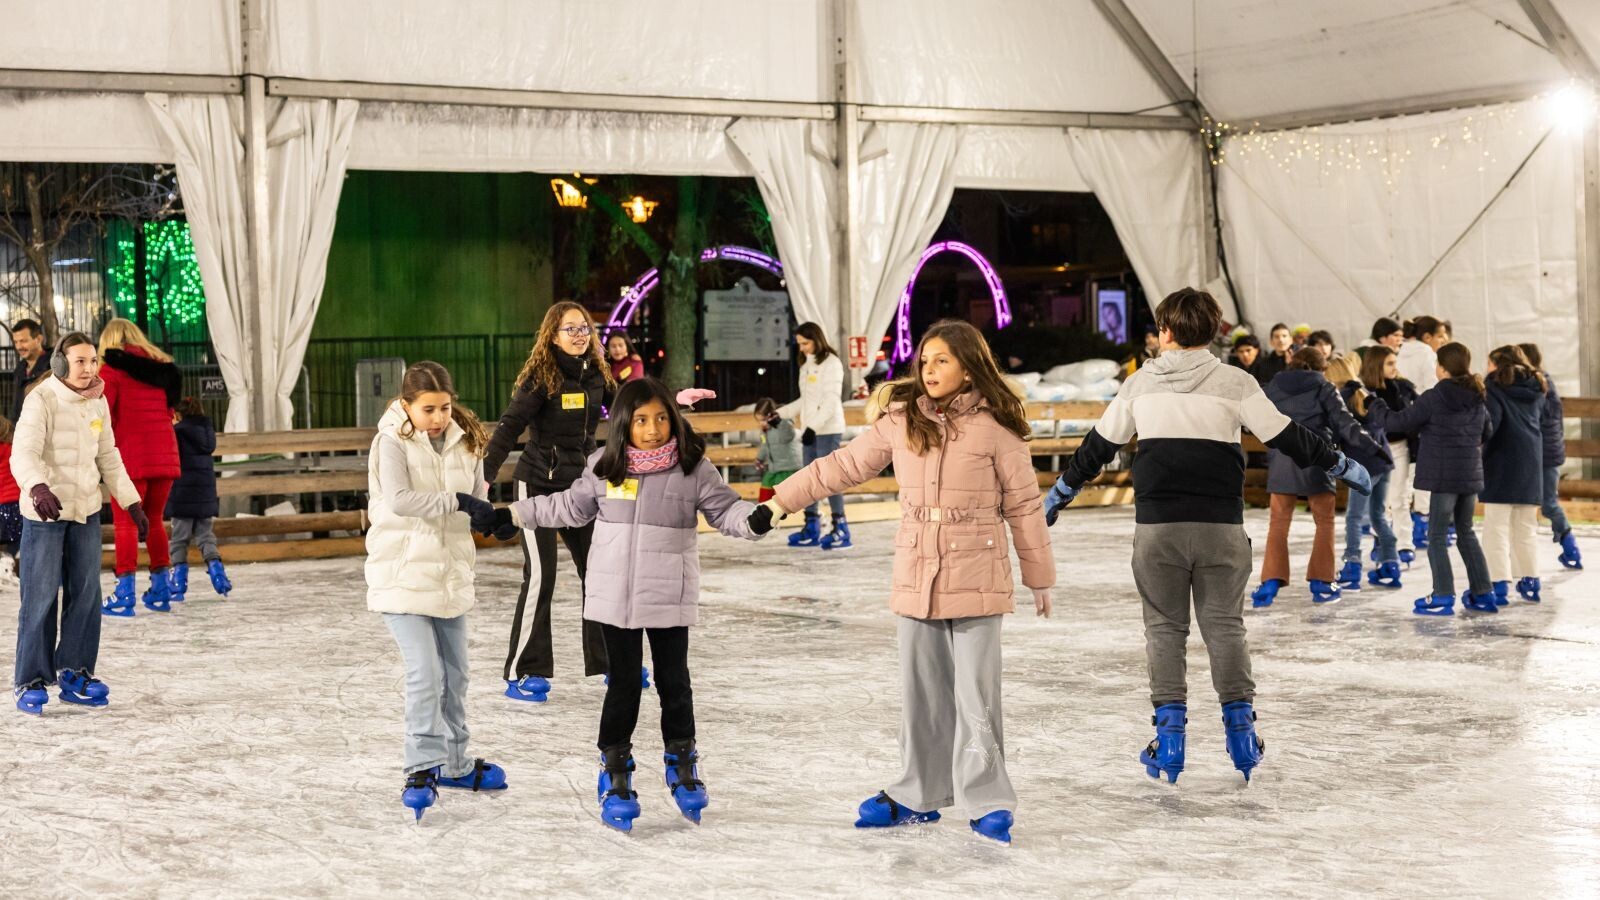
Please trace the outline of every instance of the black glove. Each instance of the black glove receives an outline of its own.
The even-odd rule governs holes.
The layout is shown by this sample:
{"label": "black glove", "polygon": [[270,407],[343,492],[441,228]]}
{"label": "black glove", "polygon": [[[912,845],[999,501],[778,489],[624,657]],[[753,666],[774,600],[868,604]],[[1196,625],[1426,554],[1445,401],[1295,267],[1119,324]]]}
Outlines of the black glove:
{"label": "black glove", "polygon": [[801,436],[801,443],[806,446],[811,446],[815,444],[816,435],[814,431],[808,427],[803,432]]}
{"label": "black glove", "polygon": [[505,541],[514,538],[520,530],[513,521],[512,513],[509,507],[494,509],[494,524],[491,533],[497,540]]}
{"label": "black glove", "polygon": [[59,500],[47,485],[42,483],[34,486],[29,492],[36,512],[43,521],[55,521],[59,519],[62,508]]}
{"label": "black glove", "polygon": [[771,531],[773,527],[773,513],[770,507],[760,504],[750,515],[747,520],[749,526],[752,532],[757,535],[763,535]]}
{"label": "black glove", "polygon": [[766,424],[769,428],[777,427],[782,422],[782,418],[778,413],[774,412],[765,420]]}
{"label": "black glove", "polygon": [[138,539],[142,542],[146,540],[150,524],[148,518],[143,509],[142,502],[136,502],[126,508],[127,513],[137,528]]}
{"label": "black glove", "polygon": [[466,513],[469,517],[471,529],[481,534],[490,534],[493,530],[496,510],[492,503],[477,498],[467,493],[458,492],[456,496],[459,511]]}

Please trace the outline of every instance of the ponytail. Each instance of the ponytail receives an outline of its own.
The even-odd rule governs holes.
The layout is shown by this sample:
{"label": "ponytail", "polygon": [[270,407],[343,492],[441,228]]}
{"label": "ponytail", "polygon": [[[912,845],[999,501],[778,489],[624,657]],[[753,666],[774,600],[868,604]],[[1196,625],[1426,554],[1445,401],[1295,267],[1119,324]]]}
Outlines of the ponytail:
{"label": "ponytail", "polygon": [[1504,345],[1490,352],[1489,359],[1496,369],[1488,376],[1503,387],[1509,386],[1519,380],[1531,376],[1539,383],[1541,393],[1548,392],[1548,384],[1544,376],[1531,362],[1521,348],[1515,345]]}
{"label": "ponytail", "polygon": [[1451,342],[1440,347],[1437,353],[1437,364],[1449,374],[1448,380],[1471,390],[1481,398],[1487,394],[1482,379],[1471,371],[1471,352],[1463,343]]}

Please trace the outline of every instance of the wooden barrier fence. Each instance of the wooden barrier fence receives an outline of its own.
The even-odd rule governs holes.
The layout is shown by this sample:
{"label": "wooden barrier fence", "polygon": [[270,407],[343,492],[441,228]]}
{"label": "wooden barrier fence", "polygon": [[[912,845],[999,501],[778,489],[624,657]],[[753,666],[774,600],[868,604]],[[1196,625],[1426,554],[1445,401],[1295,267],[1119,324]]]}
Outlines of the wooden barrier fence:
{"label": "wooden barrier fence", "polygon": [[[343,428],[264,433],[218,434],[216,454],[221,459],[245,457],[248,461],[223,463],[217,489],[221,498],[309,497],[319,507],[321,495],[366,491],[367,483],[366,453],[376,432],[374,428]],[[218,517],[214,527],[229,562],[333,557],[365,552],[362,534],[369,523],[364,509],[275,515]],[[1105,411],[1106,403],[1085,402],[1031,403],[1026,407],[1030,421],[1052,425],[1038,430],[1029,445],[1033,456],[1053,459],[1039,474],[1040,487],[1051,485],[1063,459],[1081,445],[1082,437],[1067,432],[1086,429]],[[756,445],[733,442],[735,434],[758,430],[749,413],[690,413],[691,424],[708,439],[707,458],[725,471],[755,465]],[[1569,517],[1576,521],[1600,521],[1600,480],[1565,479],[1560,489]],[[1115,471],[1098,478],[1074,506],[1116,505],[1132,502],[1131,480],[1127,471]],[[1600,398],[1567,398],[1564,408],[1568,419],[1600,420]],[[878,477],[845,492],[854,495],[891,495],[897,490],[893,477]],[[1579,459],[1600,459],[1600,440],[1578,438],[1567,440],[1568,456]],[[1247,473],[1246,500],[1265,505],[1265,470],[1255,469]],[[760,483],[735,481],[730,484],[744,499],[756,499]],[[496,484],[511,483],[516,455],[501,466]],[[866,425],[861,407],[846,408],[846,425]],[[1248,452],[1266,449],[1248,434],[1243,444]],[[110,524],[102,526],[106,544],[113,542]],[[197,549],[191,548],[191,562],[200,562]],[[112,553],[104,553],[105,565],[111,565]],[[280,538],[310,534],[310,538]]]}

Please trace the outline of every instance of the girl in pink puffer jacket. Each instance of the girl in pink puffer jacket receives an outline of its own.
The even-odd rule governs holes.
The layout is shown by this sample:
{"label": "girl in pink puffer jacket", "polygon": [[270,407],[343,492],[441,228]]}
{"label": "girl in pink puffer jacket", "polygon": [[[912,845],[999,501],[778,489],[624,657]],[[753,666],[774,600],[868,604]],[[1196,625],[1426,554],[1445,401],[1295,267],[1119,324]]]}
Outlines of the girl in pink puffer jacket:
{"label": "girl in pink puffer jacket", "polygon": [[650,377],[623,385],[610,408],[611,438],[567,491],[522,499],[501,513],[496,527],[513,522],[520,528],[577,528],[595,522],[584,588],[584,617],[601,625],[607,656],[608,679],[599,732],[602,767],[597,788],[603,822],[625,832],[641,811],[630,781],[634,767],[631,740],[640,705],[643,641],[648,635],[661,707],[667,784],[682,813],[697,824],[708,801],[704,784],[698,778],[694,715],[687,658],[689,626],[696,624],[698,591],[697,513],[726,535],[753,540],[770,530],[770,512],[741,499],[704,456],[705,440],[690,428],[665,385]]}
{"label": "girl in pink puffer jacket", "polygon": [[1018,553],[1024,585],[1032,589],[1037,615],[1048,616],[1055,569],[1037,475],[1025,442],[1030,432],[1022,403],[1007,387],[981,334],[969,323],[945,320],[930,328],[919,347],[916,375],[892,385],[886,414],[845,447],[813,463],[780,484],[771,503],[782,514],[876,477],[892,461],[904,516],[897,536],[890,606],[899,619],[899,647],[903,700],[903,774],[897,782],[861,804],[857,827],[883,827],[938,819],[941,807],[961,806],[978,834],[1009,844],[1016,797],[1006,774],[1002,733],[1000,627],[1002,615],[1013,611],[1013,586],[1006,525]]}

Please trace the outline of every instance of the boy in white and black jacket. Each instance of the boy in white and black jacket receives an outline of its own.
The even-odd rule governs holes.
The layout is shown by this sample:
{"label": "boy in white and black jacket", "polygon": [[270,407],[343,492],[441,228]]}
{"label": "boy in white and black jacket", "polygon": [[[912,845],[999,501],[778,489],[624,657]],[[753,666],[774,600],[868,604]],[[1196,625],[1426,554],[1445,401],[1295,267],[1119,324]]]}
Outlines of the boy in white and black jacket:
{"label": "boy in white and black jacket", "polygon": [[1221,309],[1209,294],[1186,288],[1166,297],[1155,311],[1162,353],[1129,378],[1073,458],[1045,501],[1047,520],[1053,524],[1057,514],[1137,433],[1139,441],[1133,467],[1136,521],[1133,570],[1142,600],[1156,738],[1139,758],[1153,778],[1164,771],[1173,782],[1183,767],[1186,713],[1185,646],[1189,632],[1191,598],[1210,657],[1213,681],[1222,705],[1229,753],[1247,780],[1265,745],[1255,736],[1251,669],[1241,605],[1252,568],[1252,549],[1243,527],[1244,455],[1239,441],[1243,427],[1302,467],[1321,467],[1365,493],[1371,482],[1365,469],[1280,412],[1249,373],[1219,361],[1207,347],[1222,325]]}

